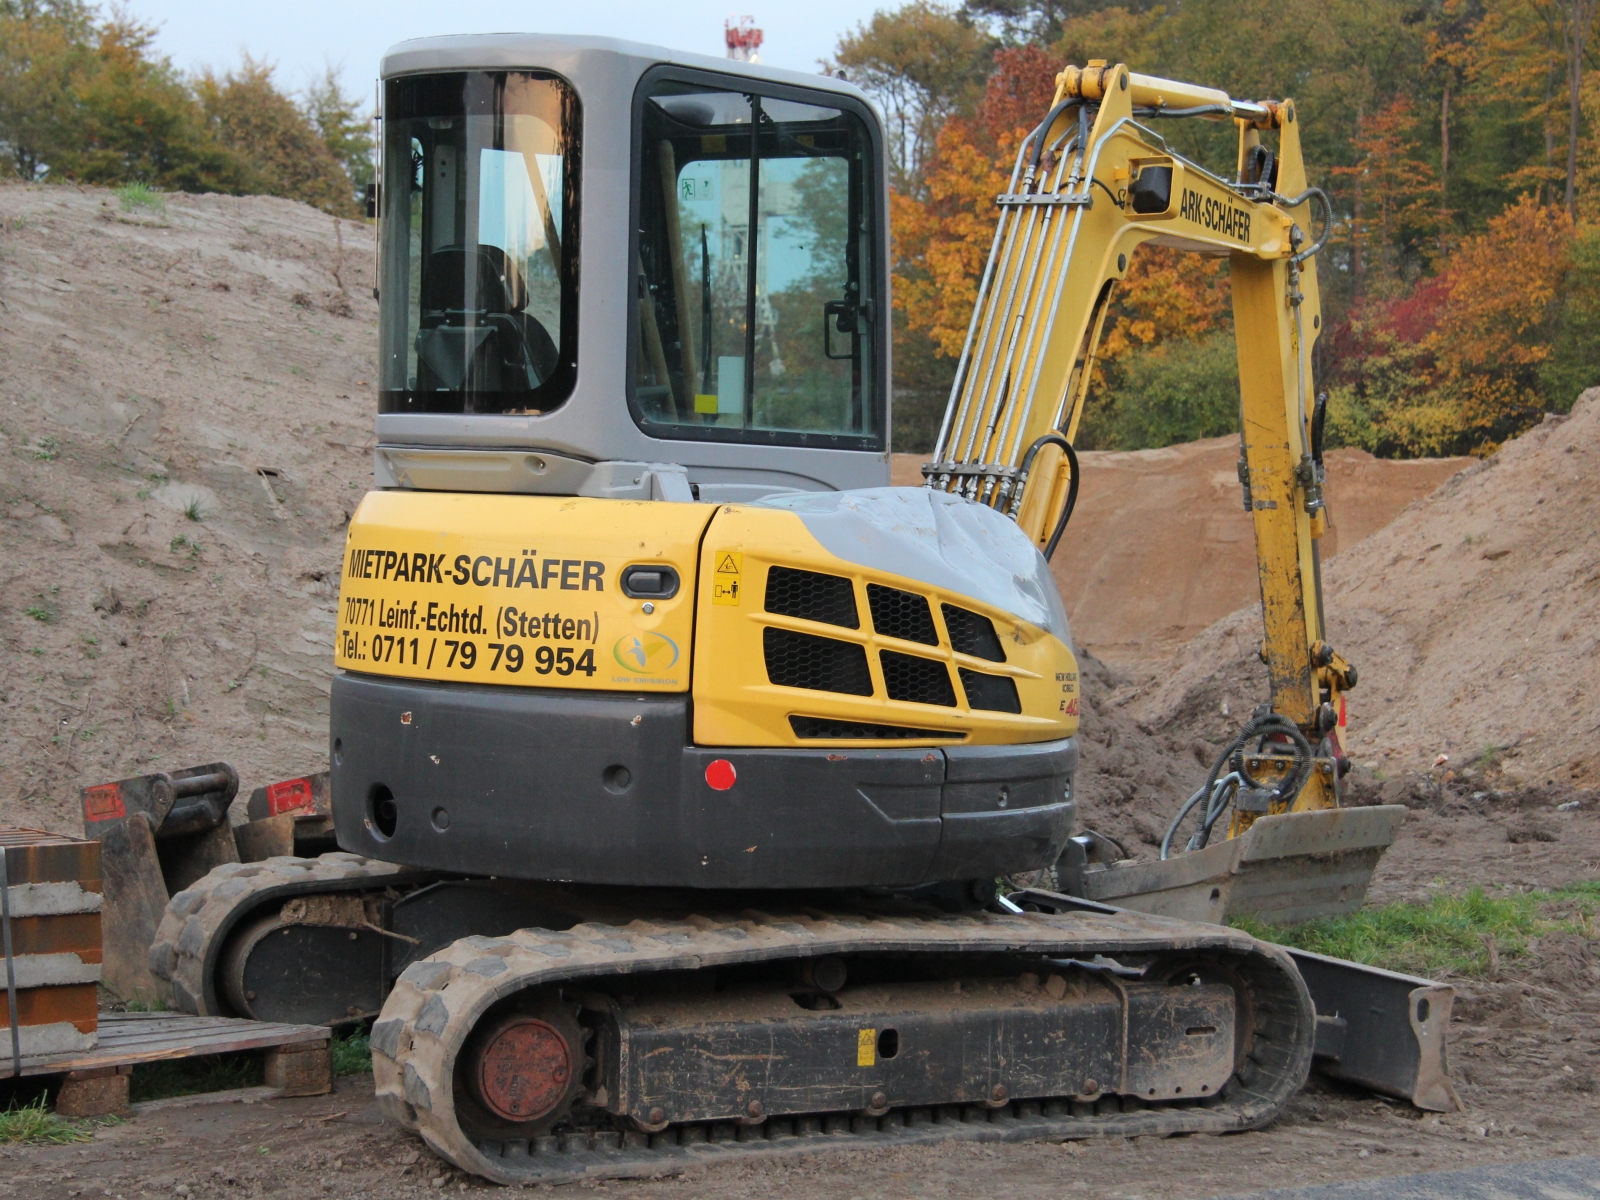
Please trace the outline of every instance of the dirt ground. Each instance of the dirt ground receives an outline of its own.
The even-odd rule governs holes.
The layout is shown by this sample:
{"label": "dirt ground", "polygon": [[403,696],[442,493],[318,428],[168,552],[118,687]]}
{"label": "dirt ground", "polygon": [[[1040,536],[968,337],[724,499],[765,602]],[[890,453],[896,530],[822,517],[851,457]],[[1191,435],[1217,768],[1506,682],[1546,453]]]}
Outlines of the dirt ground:
{"label": "dirt ground", "polygon": [[[370,233],[284,200],[170,196],[164,212],[124,212],[109,192],[6,185],[0,200],[0,684],[0,820],[75,831],[77,787],[117,776],[228,757],[249,786],[323,767],[338,554],[350,510],[369,483],[375,345]],[[1600,394],[1591,393],[1568,420],[1550,422],[1484,464],[1405,466],[1337,456],[1329,495],[1342,541],[1325,572],[1335,643],[1363,668],[1350,705],[1358,798],[1413,809],[1373,885],[1379,902],[1473,885],[1524,889],[1600,877],[1596,623],[1600,498],[1588,458],[1600,432]],[[1460,980],[1450,1056],[1467,1112],[1437,1117],[1315,1081],[1272,1130],[1224,1138],[839,1153],[753,1166],[705,1166],[683,1178],[593,1186],[623,1197],[1004,1197],[1224,1195],[1271,1187],[1592,1151],[1600,1120],[1600,944],[1564,934],[1544,939],[1494,981]],[[1072,580],[1092,580],[1095,593],[1068,594],[1077,629],[1112,665],[1085,654],[1083,816],[1142,854],[1263,691],[1249,610],[1218,555],[1241,553],[1229,444],[1216,441],[1141,460],[1090,462],[1120,506],[1084,524]],[[343,1080],[329,1098],[167,1108],[104,1130],[89,1145],[0,1149],[0,1197],[153,1196],[400,1197],[477,1188],[377,1116],[368,1080]],[[1218,505],[1217,523],[1140,555],[1107,551],[1149,525],[1153,504],[1192,523]],[[1151,594],[1151,647],[1129,644],[1106,590]],[[1156,670],[1159,652],[1214,621]]]}

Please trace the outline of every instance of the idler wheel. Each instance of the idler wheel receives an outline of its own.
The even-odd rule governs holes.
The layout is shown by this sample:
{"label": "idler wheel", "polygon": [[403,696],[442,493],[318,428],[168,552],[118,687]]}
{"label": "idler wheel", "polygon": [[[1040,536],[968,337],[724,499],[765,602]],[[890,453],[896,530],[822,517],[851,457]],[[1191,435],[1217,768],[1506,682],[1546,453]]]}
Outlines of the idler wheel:
{"label": "idler wheel", "polygon": [[489,1135],[530,1136],[545,1132],[565,1117],[581,1087],[585,1065],[582,1031],[572,1014],[557,1003],[545,1003],[489,1016],[470,1038],[457,1067],[458,1086],[463,1086],[473,1103],[461,1116],[474,1133]]}

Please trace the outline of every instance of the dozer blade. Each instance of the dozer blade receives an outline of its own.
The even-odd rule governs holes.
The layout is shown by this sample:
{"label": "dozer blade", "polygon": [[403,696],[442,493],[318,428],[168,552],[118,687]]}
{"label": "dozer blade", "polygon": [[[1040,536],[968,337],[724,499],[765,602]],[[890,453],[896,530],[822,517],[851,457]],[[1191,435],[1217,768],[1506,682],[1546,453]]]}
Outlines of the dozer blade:
{"label": "dozer blade", "polygon": [[1324,1075],[1408,1100],[1419,1109],[1443,1112],[1460,1111],[1462,1106],[1448,1075],[1446,1040],[1454,998],[1452,986],[1292,948],[1285,948],[1296,964],[1312,996],[1318,1016],[1314,1068]]}
{"label": "dozer blade", "polygon": [[1082,872],[1083,897],[1123,908],[1183,919],[1224,924],[1244,914],[1278,925],[1352,913],[1362,906],[1377,861],[1393,841],[1407,809],[1394,805],[1289,813],[1261,817],[1243,835],[1161,861],[1128,862]]}

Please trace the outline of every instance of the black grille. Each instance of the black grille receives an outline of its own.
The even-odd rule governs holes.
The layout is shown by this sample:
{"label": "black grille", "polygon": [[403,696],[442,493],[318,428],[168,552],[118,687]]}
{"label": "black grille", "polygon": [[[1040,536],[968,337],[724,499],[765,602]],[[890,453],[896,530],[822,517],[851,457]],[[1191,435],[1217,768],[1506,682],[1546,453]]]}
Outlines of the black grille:
{"label": "black grille", "polygon": [[769,681],[777,685],[865,696],[871,695],[873,690],[864,646],[787,630],[768,628],[764,630],[764,654]]}
{"label": "black grille", "polygon": [[921,595],[875,584],[868,584],[867,591],[874,629],[880,635],[931,645],[938,645],[938,637],[927,600]]}
{"label": "black grille", "polygon": [[766,586],[765,610],[769,612],[852,629],[860,628],[852,583],[849,578],[783,567],[775,566],[769,570]]}
{"label": "black grille", "polygon": [[952,605],[946,604],[941,607],[954,651],[997,662],[1006,662],[1006,657],[991,620],[983,615]]}
{"label": "black grille", "polygon": [[903,739],[963,739],[967,735],[959,732],[863,722],[849,721],[793,715],[789,719],[796,736],[805,739],[876,739],[880,740]]}
{"label": "black grille", "polygon": [[1017,689],[1013,680],[1009,677],[989,675],[965,668],[958,668],[961,681],[970,709],[1017,713],[1021,713],[1022,709]]}
{"label": "black grille", "polygon": [[943,662],[886,650],[879,652],[888,698],[895,700],[954,707],[956,699],[946,667]]}

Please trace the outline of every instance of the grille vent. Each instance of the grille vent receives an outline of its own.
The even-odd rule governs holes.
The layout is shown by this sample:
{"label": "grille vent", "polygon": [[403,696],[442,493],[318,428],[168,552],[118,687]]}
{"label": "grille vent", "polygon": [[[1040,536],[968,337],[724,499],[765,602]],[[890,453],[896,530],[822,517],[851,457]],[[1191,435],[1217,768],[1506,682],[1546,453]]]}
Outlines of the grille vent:
{"label": "grille vent", "polygon": [[764,606],[768,612],[851,629],[859,629],[859,620],[852,583],[849,578],[773,565],[768,573]]}
{"label": "grille vent", "polygon": [[997,662],[1006,662],[1006,656],[998,636],[990,619],[980,614],[953,605],[943,604],[942,609],[946,625],[949,631],[952,648],[957,652]]}
{"label": "grille vent", "polygon": [[1013,679],[1008,677],[991,675],[964,668],[958,668],[961,681],[970,709],[1020,714],[1022,709],[1018,692]]}
{"label": "grille vent", "polygon": [[776,685],[864,696],[871,696],[873,689],[864,647],[857,644],[769,627],[763,631],[764,654],[768,677]]}
{"label": "grille vent", "polygon": [[932,738],[960,740],[966,738],[964,733],[950,731],[792,715],[789,719],[796,736],[803,739],[857,739],[861,740],[876,739],[889,740],[928,739]]}
{"label": "grille vent", "polygon": [[932,618],[928,602],[923,596],[897,589],[870,583],[866,588],[874,629],[880,635],[936,646],[939,640]]}
{"label": "grille vent", "polygon": [[888,697],[893,700],[952,707],[956,706],[956,699],[945,664],[940,661],[884,650],[879,653]]}

